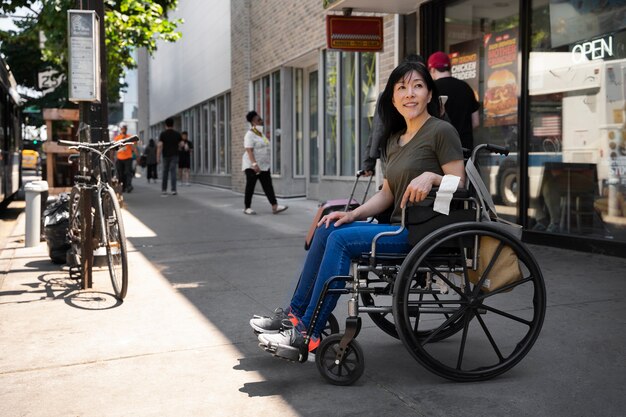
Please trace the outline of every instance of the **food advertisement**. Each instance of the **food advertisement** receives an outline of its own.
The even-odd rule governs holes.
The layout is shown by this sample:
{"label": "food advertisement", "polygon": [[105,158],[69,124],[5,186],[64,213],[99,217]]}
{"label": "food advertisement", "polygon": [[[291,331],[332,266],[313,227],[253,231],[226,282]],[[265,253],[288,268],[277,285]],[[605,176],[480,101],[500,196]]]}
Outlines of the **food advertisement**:
{"label": "food advertisement", "polygon": [[449,55],[451,63],[451,73],[453,77],[465,81],[473,90],[477,101],[480,101],[479,94],[479,82],[480,68],[479,63],[480,43],[480,39],[476,39],[451,45]]}
{"label": "food advertisement", "polygon": [[484,78],[486,80],[483,107],[484,126],[488,127],[495,126],[516,125],[517,121],[518,100],[517,91],[517,69],[518,33],[516,29],[486,34],[483,39],[483,44],[485,53]]}

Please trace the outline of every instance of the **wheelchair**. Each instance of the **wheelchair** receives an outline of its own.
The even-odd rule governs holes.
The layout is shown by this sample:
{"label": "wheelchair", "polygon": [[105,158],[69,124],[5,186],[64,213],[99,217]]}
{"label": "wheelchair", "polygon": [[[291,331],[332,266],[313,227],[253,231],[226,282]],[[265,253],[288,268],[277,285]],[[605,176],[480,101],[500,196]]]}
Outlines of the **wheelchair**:
{"label": "wheelchair", "polygon": [[[400,340],[414,359],[431,372],[452,381],[465,382],[488,380],[510,370],[524,358],[538,338],[543,323],[546,306],[546,292],[543,277],[535,259],[518,237],[493,220],[495,209],[479,177],[475,174],[472,181],[468,167],[473,169],[477,153],[484,150],[507,155],[508,149],[484,143],[476,147],[466,164],[469,186],[454,193],[449,216],[439,215],[429,206],[410,206],[403,211],[402,223],[398,231],[381,233],[374,238],[370,252],[352,261],[351,275],[331,277],[326,284],[309,327],[309,335],[314,327],[325,296],[332,294],[349,294],[348,313],[344,334],[336,332],[336,323],[323,337],[315,355],[317,368],[324,379],[334,385],[351,385],[361,377],[365,368],[363,351],[356,339],[361,329],[361,314],[367,314],[382,331]],[[408,254],[377,253],[377,242],[392,234],[401,233],[404,228],[409,230],[409,241],[415,245]],[[291,359],[300,362],[307,362],[309,338],[305,336],[303,344]],[[511,268],[517,272],[511,276]]]}

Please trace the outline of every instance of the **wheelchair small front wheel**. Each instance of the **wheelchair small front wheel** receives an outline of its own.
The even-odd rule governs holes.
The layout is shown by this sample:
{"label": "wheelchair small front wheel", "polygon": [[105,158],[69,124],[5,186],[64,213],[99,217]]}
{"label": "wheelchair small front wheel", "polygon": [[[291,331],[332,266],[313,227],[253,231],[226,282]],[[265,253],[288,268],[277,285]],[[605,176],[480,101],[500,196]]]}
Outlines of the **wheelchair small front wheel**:
{"label": "wheelchair small front wheel", "polygon": [[323,339],[317,349],[316,356],[316,364],[319,372],[325,380],[334,385],[345,386],[350,385],[357,381],[362,375],[365,367],[363,351],[359,343],[355,340],[350,341],[347,346],[341,362],[337,359],[337,355],[340,350],[340,344],[343,334],[333,334]]}

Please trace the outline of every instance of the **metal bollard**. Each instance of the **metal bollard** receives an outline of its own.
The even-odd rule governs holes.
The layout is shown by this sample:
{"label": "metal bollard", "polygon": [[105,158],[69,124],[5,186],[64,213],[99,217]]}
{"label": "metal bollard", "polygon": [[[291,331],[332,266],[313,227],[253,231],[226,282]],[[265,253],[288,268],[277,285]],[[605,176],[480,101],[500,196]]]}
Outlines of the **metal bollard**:
{"label": "metal bollard", "polygon": [[45,181],[34,181],[25,185],[26,203],[25,245],[27,247],[33,247],[39,244],[41,236],[41,220],[42,212],[41,208],[42,204],[41,199],[44,192],[48,191],[48,183]]}

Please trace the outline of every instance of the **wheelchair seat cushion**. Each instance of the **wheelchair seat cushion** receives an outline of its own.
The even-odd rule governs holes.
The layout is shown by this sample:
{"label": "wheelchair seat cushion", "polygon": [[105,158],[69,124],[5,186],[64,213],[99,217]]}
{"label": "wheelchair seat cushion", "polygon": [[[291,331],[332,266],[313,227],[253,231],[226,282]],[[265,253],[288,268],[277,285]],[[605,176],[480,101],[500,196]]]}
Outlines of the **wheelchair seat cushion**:
{"label": "wheelchair seat cushion", "polygon": [[405,223],[408,230],[408,239],[410,244],[414,246],[427,235],[436,230],[450,224],[454,223],[470,221],[476,221],[476,212],[474,208],[463,208],[463,201],[452,201],[452,203],[449,215],[446,215],[433,211],[433,205],[434,201],[429,199],[408,207],[407,206]]}

